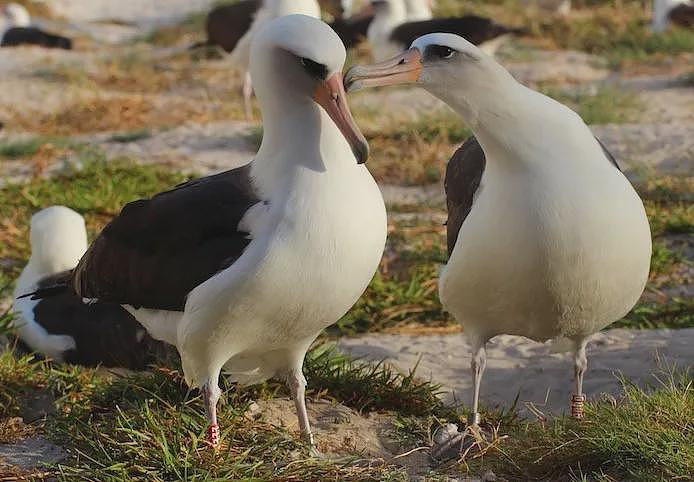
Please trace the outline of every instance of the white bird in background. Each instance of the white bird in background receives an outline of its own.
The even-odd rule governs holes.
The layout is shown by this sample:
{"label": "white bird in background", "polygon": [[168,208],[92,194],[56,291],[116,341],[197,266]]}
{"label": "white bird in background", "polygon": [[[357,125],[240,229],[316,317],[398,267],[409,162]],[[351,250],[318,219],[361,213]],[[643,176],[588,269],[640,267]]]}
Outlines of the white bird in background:
{"label": "white bird in background", "polygon": [[301,14],[320,19],[321,13],[317,0],[262,0],[262,6],[257,12],[249,30],[240,39],[231,53],[231,62],[240,71],[244,73],[243,92],[245,113],[248,120],[253,117],[251,102],[253,90],[253,84],[249,64],[252,40],[256,33],[261,29],[264,24],[273,19],[292,14]]}
{"label": "white bird in background", "polygon": [[0,10],[0,47],[37,46],[48,48],[72,49],[72,40],[66,37],[47,32],[36,26],[32,25],[31,17],[25,7],[16,3],[9,3]]}
{"label": "white bird in background", "polygon": [[[88,245],[85,222],[81,215],[64,206],[52,206],[38,212],[32,216],[30,233],[32,250],[30,258],[17,281],[15,291],[15,299],[36,289],[39,282],[43,279],[74,268],[87,249]],[[62,360],[65,352],[75,347],[75,342],[72,337],[62,334],[51,334],[35,320],[34,310],[39,301],[25,298],[15,302],[14,308],[22,320],[17,324],[19,337],[33,350],[38,351],[55,360]]]}
{"label": "white bird in background", "polygon": [[686,28],[691,28],[694,24],[694,1],[690,0],[654,0],[653,9],[652,28],[654,32],[659,33],[665,32],[674,23]]}
{"label": "white bird in background", "polygon": [[450,160],[446,175],[449,261],[440,275],[440,299],[461,324],[472,345],[473,398],[471,424],[479,424],[478,403],[480,383],[485,366],[486,342],[500,333],[522,336],[541,342],[553,339],[574,352],[576,392],[572,400],[572,415],[583,417],[583,378],[587,365],[585,349],[590,336],[627,314],[639,299],[648,277],[651,251],[650,231],[643,203],[614,160],[576,113],[554,100],[518,83],[500,64],[463,38],[448,34],[430,34],[416,40],[409,51],[381,64],[353,67],[345,78],[348,89],[416,82],[458,112],[475,133]]}
{"label": "white bird in background", "polygon": [[89,366],[121,367],[136,370],[143,370],[156,361],[158,355],[164,354],[164,345],[147,337],[144,329],[131,314],[117,303],[85,303],[77,294],[63,290],[58,294],[38,300],[22,296],[35,291],[52,286],[70,270],[74,269],[88,248],[87,233],[84,219],[80,214],[64,206],[51,206],[34,214],[31,219],[31,256],[16,283],[13,311],[16,315],[15,324],[20,340],[32,350],[56,361]]}
{"label": "white bird in background", "polygon": [[220,441],[216,407],[219,396],[218,379],[223,368],[233,381],[250,384],[276,376],[285,377],[293,395],[302,435],[313,444],[304,398],[305,383],[302,368],[305,352],[323,329],[339,320],[361,296],[377,269],[385,244],[387,224],[384,202],[378,186],[364,165],[369,147],[352,118],[343,85],[342,69],[347,54],[337,34],[326,24],[309,16],[291,15],[267,22],[254,36],[250,53],[250,66],[264,122],[264,137],[256,157],[248,166],[192,181],[147,200],[131,202],[102,232],[63,284],[84,298],[123,304],[155,338],[177,346],[187,383],[202,390],[209,427],[208,438],[214,446]]}
{"label": "white bird in background", "polygon": [[405,0],[405,4],[407,16],[406,20],[410,22],[426,20],[432,19],[433,17],[434,0]]}
{"label": "white bird in background", "polygon": [[31,26],[31,18],[25,7],[16,3],[9,3],[4,7],[3,12],[6,22],[5,27],[27,27]]}

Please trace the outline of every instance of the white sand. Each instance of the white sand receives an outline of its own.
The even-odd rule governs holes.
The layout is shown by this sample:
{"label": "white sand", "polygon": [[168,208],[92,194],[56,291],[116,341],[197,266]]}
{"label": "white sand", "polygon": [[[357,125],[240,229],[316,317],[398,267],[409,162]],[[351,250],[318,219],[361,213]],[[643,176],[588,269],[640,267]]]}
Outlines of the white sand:
{"label": "white sand", "polygon": [[[487,368],[482,382],[481,393],[482,404],[509,407],[520,391],[519,405],[530,401],[547,413],[566,411],[573,388],[573,361],[569,354],[550,354],[549,346],[518,337],[500,336],[488,344]],[[588,369],[583,388],[591,400],[603,394],[619,395],[621,388],[618,373],[640,385],[656,382],[653,376],[659,369],[657,357],[669,363],[675,362],[682,367],[692,367],[694,363],[694,329],[674,330],[632,330],[616,329],[598,334],[588,347]],[[471,383],[469,346],[463,334],[420,336],[377,334],[357,338],[343,339],[339,342],[340,349],[353,355],[374,360],[384,359],[404,371],[410,370],[419,362],[417,374],[443,386],[446,400],[458,399],[469,406],[471,393]],[[545,398],[549,389],[546,407]]]}
{"label": "white sand", "polygon": [[80,0],[48,0],[48,4],[53,12],[73,22],[99,21],[117,21],[133,23],[142,26],[149,26],[176,21],[192,13],[206,10],[216,2],[212,0]]}

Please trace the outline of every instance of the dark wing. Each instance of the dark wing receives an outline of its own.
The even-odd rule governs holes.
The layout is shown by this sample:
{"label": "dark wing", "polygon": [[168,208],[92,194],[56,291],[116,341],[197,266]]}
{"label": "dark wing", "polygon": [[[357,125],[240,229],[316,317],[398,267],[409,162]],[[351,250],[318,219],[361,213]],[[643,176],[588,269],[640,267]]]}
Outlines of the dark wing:
{"label": "dark wing", "polygon": [[170,191],[159,194],[148,200],[141,200],[129,203],[92,244],[73,272],[72,285],[75,292],[84,298],[154,309],[181,311],[184,307],[187,294],[195,287],[234,262],[241,255],[248,244],[247,233],[238,230],[239,223],[248,209],[259,201],[250,178],[250,165],[185,183]]}
{"label": "dark wing", "polygon": [[616,159],[615,158],[602,142],[599,138],[595,137],[595,138],[600,145],[604,153],[607,158],[618,170],[622,171]]}
{"label": "dark wing", "polygon": [[210,11],[207,17],[206,26],[206,31],[209,45],[217,45],[229,53],[233,51],[237,43],[250,28],[253,22],[255,15],[261,4],[261,0],[242,0],[233,4],[219,6]]}
{"label": "dark wing", "polygon": [[34,27],[15,27],[7,30],[3,36],[0,46],[5,47],[10,47],[24,45],[35,45],[50,48],[59,48],[68,50],[72,49],[72,41],[65,37],[48,33]]}
{"label": "dark wing", "polygon": [[448,162],[445,179],[445,187],[448,213],[447,230],[447,240],[449,256],[453,251],[459,232],[463,223],[471,210],[476,192],[480,185],[486,162],[484,151],[475,137],[469,137]]}
{"label": "dark wing", "polygon": [[684,4],[684,3],[675,7],[669,12],[668,16],[671,22],[678,26],[686,28],[690,28],[694,27],[694,4]]}
{"label": "dark wing", "polygon": [[496,23],[488,18],[471,15],[460,17],[438,18],[421,21],[404,23],[394,29],[390,36],[391,40],[399,44],[404,48],[409,48],[413,41],[424,35],[432,33],[452,33],[463,37],[470,42],[477,45],[508,33],[520,33],[521,30],[507,27]]}
{"label": "dark wing", "polygon": [[348,19],[337,19],[330,24],[333,29],[338,35],[344,44],[346,48],[351,48],[359,44],[366,38],[369,26],[373,20],[373,15],[360,15],[352,17]]}
{"label": "dark wing", "polygon": [[[63,357],[67,362],[86,366],[96,366],[119,367],[137,370],[142,370],[156,361],[157,357],[164,353],[166,345],[151,338],[133,316],[118,304],[97,302],[93,303],[83,303],[80,297],[72,292],[65,291],[59,294],[42,299],[36,304],[33,310],[34,321],[44,328],[50,335],[69,335],[75,340],[75,347],[64,353]],[[51,285],[56,281],[43,279],[39,286],[43,287]]]}

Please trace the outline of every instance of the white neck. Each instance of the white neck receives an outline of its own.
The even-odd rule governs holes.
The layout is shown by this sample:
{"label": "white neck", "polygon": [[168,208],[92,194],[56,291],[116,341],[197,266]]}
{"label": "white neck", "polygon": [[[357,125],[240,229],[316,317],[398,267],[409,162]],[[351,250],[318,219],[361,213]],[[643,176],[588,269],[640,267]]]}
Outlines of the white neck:
{"label": "white neck", "polygon": [[670,26],[669,14],[672,9],[678,5],[683,4],[688,2],[688,0],[654,0],[652,24],[652,28],[655,32],[660,33],[666,30]]}
{"label": "white neck", "polygon": [[28,12],[23,6],[16,4],[11,4],[6,7],[11,13],[10,14],[6,14],[6,18],[10,27],[29,27],[31,24],[31,20],[30,16]]}
{"label": "white neck", "polygon": [[294,92],[291,86],[284,84],[274,72],[269,75],[258,75],[255,71],[253,78],[262,80],[254,83],[256,93],[263,119],[263,138],[260,148],[254,161],[252,175],[261,194],[268,198],[270,194],[281,191],[277,184],[289,182],[295,173],[302,169],[319,172],[337,168],[346,163],[353,163],[356,167],[356,160],[347,141],[334,123],[323,109],[307,96]]}
{"label": "white neck", "polygon": [[547,97],[520,84],[509,74],[499,66],[503,73],[488,77],[478,77],[480,85],[474,85],[476,77],[472,76],[464,80],[465,86],[459,89],[451,85],[428,89],[454,109],[470,127],[483,148],[488,158],[498,163],[507,162],[507,167],[514,169],[533,166],[546,159],[538,157],[534,153],[545,151],[548,159],[556,158],[546,150],[555,144],[545,142],[547,138],[563,139],[562,147],[572,146],[577,140],[563,134],[575,128],[588,130],[580,117],[565,106]]}
{"label": "white neck", "polygon": [[403,23],[407,21],[407,11],[405,5],[404,0],[390,0],[387,6],[379,8],[375,16],[368,29],[368,39],[373,43],[378,43],[387,41],[393,29]]}
{"label": "white neck", "polygon": [[407,16],[407,21],[419,21],[428,20],[433,17],[430,0],[406,0]]}

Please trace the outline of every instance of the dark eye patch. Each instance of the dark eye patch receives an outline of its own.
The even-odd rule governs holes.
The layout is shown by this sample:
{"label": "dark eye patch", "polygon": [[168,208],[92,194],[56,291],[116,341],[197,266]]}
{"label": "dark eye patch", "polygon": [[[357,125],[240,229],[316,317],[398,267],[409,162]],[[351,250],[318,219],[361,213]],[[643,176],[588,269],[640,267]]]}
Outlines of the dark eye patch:
{"label": "dark eye patch", "polygon": [[447,59],[453,57],[457,52],[456,50],[444,45],[430,45],[426,47],[425,53],[425,57],[432,59]]}
{"label": "dark eye patch", "polygon": [[307,58],[300,58],[300,62],[305,71],[310,75],[315,78],[322,80],[326,80],[328,73],[328,68],[324,65]]}

